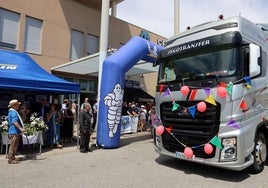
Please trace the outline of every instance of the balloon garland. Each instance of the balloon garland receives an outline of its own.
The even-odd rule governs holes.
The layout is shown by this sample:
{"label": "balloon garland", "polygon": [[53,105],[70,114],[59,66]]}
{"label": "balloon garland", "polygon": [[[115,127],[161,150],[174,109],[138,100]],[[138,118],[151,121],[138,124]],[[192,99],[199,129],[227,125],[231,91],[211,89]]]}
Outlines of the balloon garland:
{"label": "balloon garland", "polygon": [[206,154],[211,154],[213,152],[213,148],[211,144],[209,143],[208,143],[204,145],[204,150]]}
{"label": "balloon garland", "polygon": [[[166,131],[179,143],[183,146],[185,147],[184,152],[184,156],[188,159],[192,158],[194,154],[193,151],[194,148],[203,147],[205,153],[209,155],[213,152],[213,146],[211,145],[214,145],[220,149],[222,149],[222,146],[218,136],[219,133],[212,138],[208,143],[206,143],[199,145],[190,147],[184,144],[177,138],[175,136],[172,132],[172,126],[166,128],[162,125],[159,125],[156,129],[156,136],[160,136]],[[205,88],[204,90],[207,96],[204,100],[193,106],[188,107],[183,109],[188,110],[192,117],[193,118],[195,117],[196,109],[201,113],[206,111],[207,107],[206,102],[211,104],[217,106],[213,96],[210,92],[211,88]],[[221,98],[226,98],[228,94],[232,96],[233,85],[232,81],[231,82],[227,84],[223,83],[220,83],[217,88],[217,95]],[[175,102],[174,98],[171,94],[170,89],[165,85],[160,85],[160,94],[162,93],[161,92],[165,91],[163,95],[164,96],[171,96],[173,107],[172,106],[172,111],[174,111],[181,107],[180,105]],[[238,109],[235,112],[240,109],[244,112],[249,109],[248,108],[247,104],[244,98],[244,97],[247,91],[248,90],[245,90]],[[227,123],[226,125],[233,128],[238,129],[240,128],[238,124],[232,119],[230,119]],[[183,85],[185,86],[182,86],[180,91],[182,95],[186,95],[187,96],[191,91],[188,86]],[[250,77],[246,77],[242,80],[246,81],[245,86],[246,89],[250,89],[251,87],[251,81]],[[197,90],[194,91],[197,92]]]}
{"label": "balloon garland", "polygon": [[190,91],[189,87],[187,86],[182,86],[181,89],[181,93],[184,95],[188,95],[188,94]]}
{"label": "balloon garland", "polygon": [[164,132],[164,127],[165,126],[161,125],[157,127],[156,130],[156,135],[159,136],[163,134]]}
{"label": "balloon garland", "polygon": [[186,147],[184,150],[184,154],[187,159],[189,159],[193,157],[193,151],[191,147]]}
{"label": "balloon garland", "polygon": [[227,91],[225,87],[223,87],[221,86],[217,88],[217,92],[218,96],[220,96],[222,98],[226,98],[227,94]]}
{"label": "balloon garland", "polygon": [[197,105],[197,109],[199,112],[203,112],[206,111],[206,104],[203,100],[201,103],[200,101]]}

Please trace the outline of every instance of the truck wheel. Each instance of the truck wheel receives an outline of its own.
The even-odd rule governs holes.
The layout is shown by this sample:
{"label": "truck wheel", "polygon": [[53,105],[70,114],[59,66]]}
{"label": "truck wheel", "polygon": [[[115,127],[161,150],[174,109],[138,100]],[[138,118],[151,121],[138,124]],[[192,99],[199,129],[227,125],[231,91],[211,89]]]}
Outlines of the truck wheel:
{"label": "truck wheel", "polygon": [[255,148],[252,154],[254,158],[254,163],[249,168],[250,173],[255,174],[262,172],[264,168],[264,166],[266,162],[267,153],[266,140],[264,134],[261,132],[257,132],[257,134],[255,138]]}

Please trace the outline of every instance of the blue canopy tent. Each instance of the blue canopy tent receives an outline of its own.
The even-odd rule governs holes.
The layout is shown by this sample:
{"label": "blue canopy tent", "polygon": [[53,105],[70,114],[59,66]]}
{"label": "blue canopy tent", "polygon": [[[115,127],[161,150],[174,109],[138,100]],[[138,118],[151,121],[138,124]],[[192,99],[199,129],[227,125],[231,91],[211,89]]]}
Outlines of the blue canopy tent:
{"label": "blue canopy tent", "polygon": [[[8,103],[9,98],[5,96],[6,92],[11,93],[31,93],[54,94],[78,94],[78,98],[80,93],[80,88],[79,84],[74,83],[66,81],[56,76],[51,74],[38,65],[30,56],[25,53],[16,52],[14,51],[0,50],[0,93],[2,94],[0,99],[1,103],[1,107],[6,107],[4,108],[0,108],[2,114],[8,114],[5,110],[8,104],[4,105],[4,102]],[[41,144],[40,146],[40,152],[41,150]]]}
{"label": "blue canopy tent", "polygon": [[27,91],[40,93],[74,94],[80,94],[80,88],[79,84],[74,83],[66,81],[56,76],[51,74],[38,65],[30,56],[24,53],[16,52],[14,51],[0,50],[0,90],[12,90]]}

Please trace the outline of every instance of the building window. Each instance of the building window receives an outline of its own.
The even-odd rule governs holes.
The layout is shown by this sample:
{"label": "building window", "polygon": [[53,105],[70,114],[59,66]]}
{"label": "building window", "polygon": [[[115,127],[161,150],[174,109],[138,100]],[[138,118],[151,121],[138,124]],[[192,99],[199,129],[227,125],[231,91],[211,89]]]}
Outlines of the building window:
{"label": "building window", "polygon": [[28,17],[26,17],[25,34],[24,51],[27,52],[39,54],[41,54],[41,33],[43,22],[40,20],[34,18]]}
{"label": "building window", "polygon": [[64,80],[75,83],[74,78],[64,77],[63,78]]}
{"label": "building window", "polygon": [[95,91],[95,89],[96,81],[94,80],[89,80],[89,91]]}
{"label": "building window", "polygon": [[0,46],[1,48],[16,49],[18,48],[18,32],[20,15],[16,13],[6,10],[0,8]]}
{"label": "building window", "polygon": [[89,55],[99,52],[99,37],[92,35],[88,34],[90,35],[87,35],[87,55]]}
{"label": "building window", "polygon": [[141,30],[141,32],[139,36],[142,38],[146,39],[146,40],[150,41],[150,36],[149,32],[145,30]]}
{"label": "building window", "polygon": [[83,41],[83,33],[75,30],[71,30],[71,46],[70,59],[73,60],[78,59],[82,57]]}
{"label": "building window", "polygon": [[97,82],[95,81],[97,80],[95,80],[79,79],[80,89],[82,91],[86,92],[90,92],[95,91]]}
{"label": "building window", "polygon": [[82,91],[89,91],[89,87],[88,80],[83,79],[79,79],[80,89]]}

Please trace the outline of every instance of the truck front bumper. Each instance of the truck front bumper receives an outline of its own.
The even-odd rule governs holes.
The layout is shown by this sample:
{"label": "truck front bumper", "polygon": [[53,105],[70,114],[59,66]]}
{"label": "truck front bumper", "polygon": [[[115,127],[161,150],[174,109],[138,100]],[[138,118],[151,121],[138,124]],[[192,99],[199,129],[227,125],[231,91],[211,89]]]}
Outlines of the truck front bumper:
{"label": "truck front bumper", "polygon": [[169,156],[172,157],[177,158],[181,160],[189,161],[201,164],[203,164],[220,168],[237,171],[240,171],[252,165],[254,161],[254,157],[251,155],[250,155],[244,160],[224,161],[220,162],[219,160],[219,156],[217,155],[215,155],[215,157],[208,159],[199,158],[194,156],[193,157],[189,159],[185,157],[184,156],[183,154],[179,152],[173,153],[166,150],[163,147],[155,145],[154,146],[155,151],[161,155]]}

